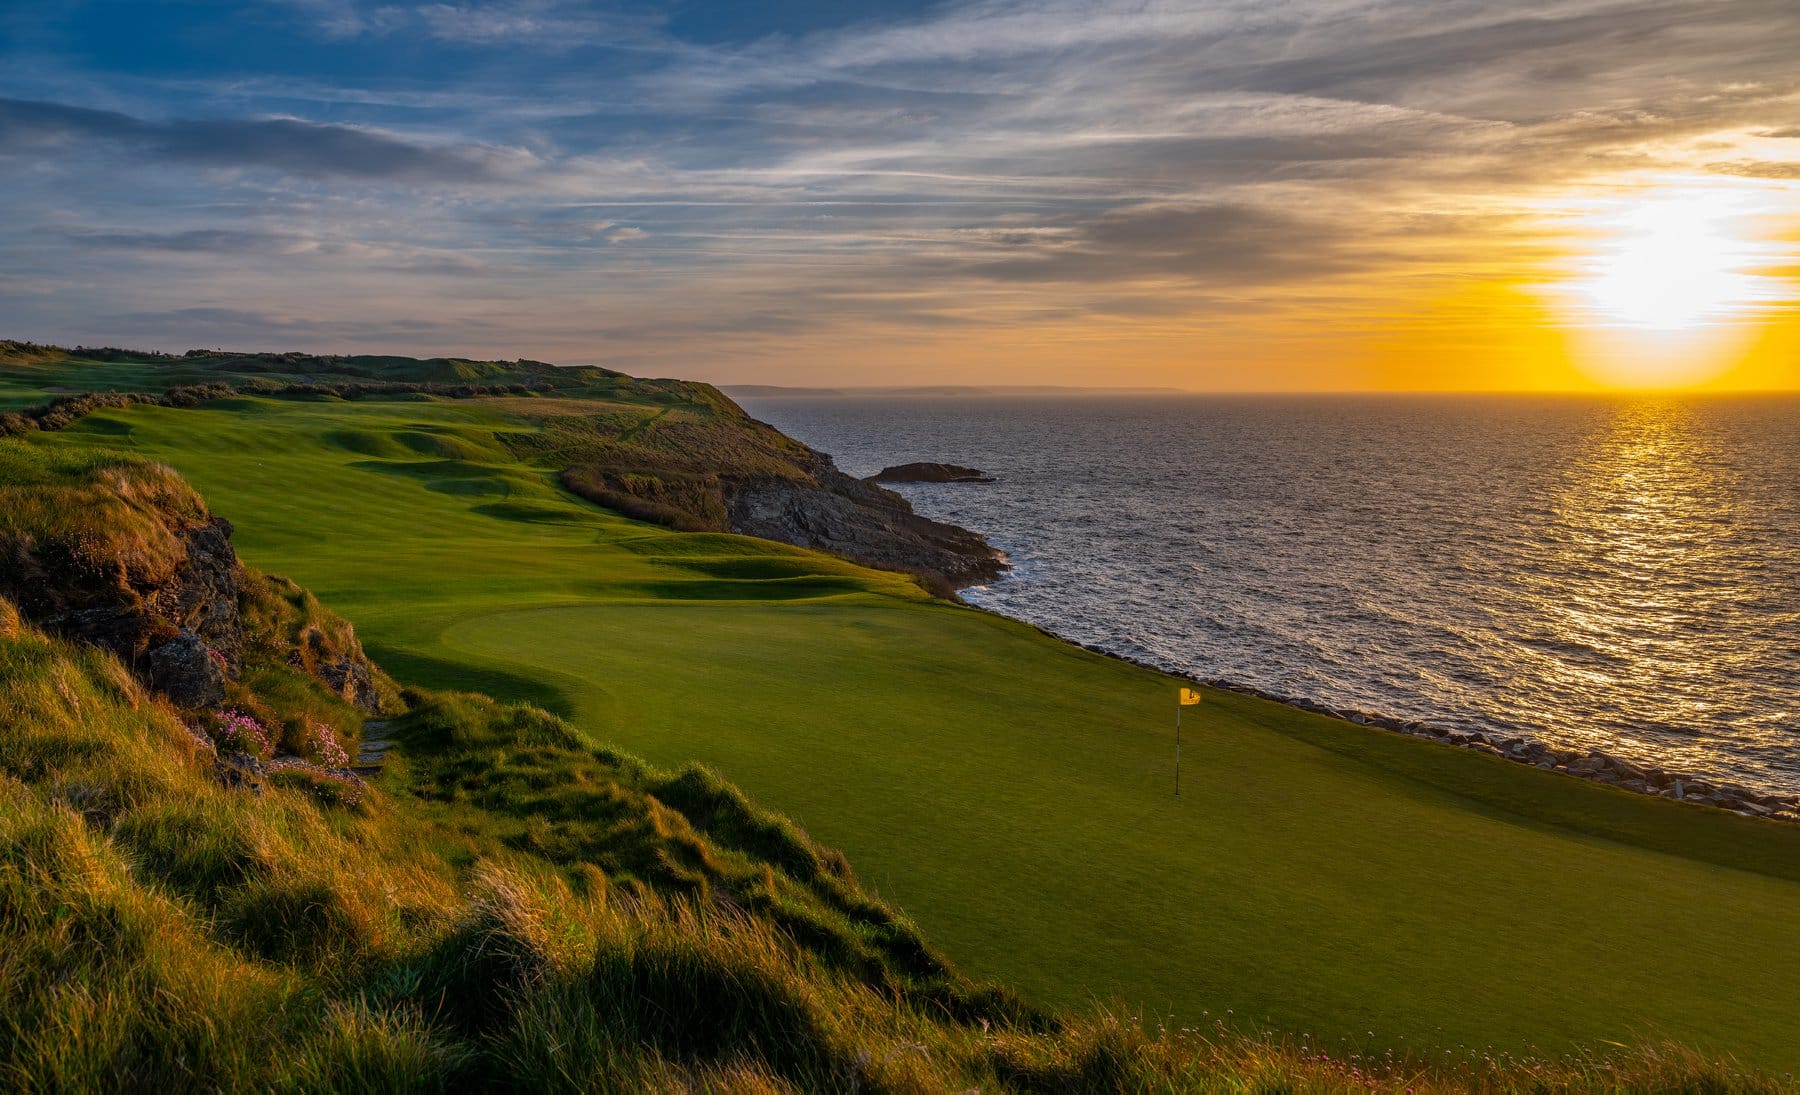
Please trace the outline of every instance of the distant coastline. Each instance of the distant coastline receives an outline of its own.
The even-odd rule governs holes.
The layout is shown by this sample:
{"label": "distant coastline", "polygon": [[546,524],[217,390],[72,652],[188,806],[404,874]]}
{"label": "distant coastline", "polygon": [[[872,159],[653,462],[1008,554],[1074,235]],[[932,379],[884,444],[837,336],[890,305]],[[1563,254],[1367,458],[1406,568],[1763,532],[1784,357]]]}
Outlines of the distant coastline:
{"label": "distant coastline", "polygon": [[1170,387],[1095,387],[1040,385],[949,385],[838,387],[791,387],[771,385],[737,385],[723,384],[716,387],[732,398],[772,398],[795,397],[813,398],[852,397],[991,397],[1052,396],[1071,397],[1105,395],[1176,395],[1197,394],[1185,389]]}

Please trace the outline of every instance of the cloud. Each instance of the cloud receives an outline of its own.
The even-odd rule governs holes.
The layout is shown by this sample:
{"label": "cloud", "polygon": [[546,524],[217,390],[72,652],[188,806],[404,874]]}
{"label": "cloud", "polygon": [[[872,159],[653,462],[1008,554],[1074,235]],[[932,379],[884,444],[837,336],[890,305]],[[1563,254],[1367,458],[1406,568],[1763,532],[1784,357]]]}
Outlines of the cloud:
{"label": "cloud", "polygon": [[[0,92],[65,102],[0,100],[6,270],[68,269],[104,307],[68,305],[70,325],[111,310],[250,331],[311,338],[285,310],[294,299],[340,326],[448,348],[463,315],[494,315],[484,345],[546,357],[606,331],[630,352],[690,360],[892,344],[855,335],[878,329],[902,341],[957,327],[1034,337],[1060,323],[1150,339],[1195,317],[1307,315],[1309,333],[1355,313],[1388,324],[1399,296],[1471,284],[1524,284],[1568,256],[1571,201],[1668,172],[1793,178],[1775,138],[1800,136],[1792,0],[989,0],[892,5],[799,30],[798,8],[743,12],[689,41],[673,35],[707,21],[700,6],[536,0],[268,0],[333,42],[292,48],[273,66],[267,20],[211,29],[197,4],[167,6],[198,46],[185,60],[159,51],[158,73],[79,70],[68,51],[0,70]],[[441,332],[411,336],[389,314],[445,317]],[[241,316],[150,310],[168,302],[242,308]],[[82,156],[89,147],[137,157],[128,173]],[[712,302],[703,318],[686,305],[699,293]]]}
{"label": "cloud", "polygon": [[1113,211],[1082,227],[1073,237],[1017,257],[972,263],[966,269],[975,276],[1010,281],[1067,282],[1110,284],[1176,279],[1201,283],[1242,285],[1319,278],[1342,272],[1354,264],[1344,249],[1352,237],[1344,224],[1309,219],[1253,205],[1222,204],[1142,205]]}
{"label": "cloud", "polygon": [[531,45],[564,48],[595,44],[619,47],[640,47],[656,40],[661,18],[598,12],[590,6],[550,0],[515,0],[509,3],[428,3],[415,12],[428,34],[442,41],[471,45]]}
{"label": "cloud", "polygon": [[1762,161],[1747,160],[1709,164],[1708,169],[1717,173],[1749,178],[1780,180],[1800,180],[1800,161]]}
{"label": "cloud", "polygon": [[285,276],[297,278],[306,270],[330,271],[343,268],[465,279],[494,277],[522,271],[499,267],[462,248],[428,247],[369,239],[321,237],[298,232],[231,228],[207,228],[167,231],[74,228],[53,234],[84,250],[114,253],[178,256],[195,255],[231,260],[231,268],[240,279],[251,270],[278,270]]}
{"label": "cloud", "polygon": [[235,254],[291,249],[309,242],[302,237],[287,234],[235,229],[195,229],[175,232],[73,230],[65,236],[79,246],[107,250],[218,254]]}
{"label": "cloud", "polygon": [[367,9],[354,0],[272,0],[276,5],[292,9],[304,16],[315,31],[328,39],[345,40],[368,34],[378,34],[397,29],[402,10],[389,4]]}
{"label": "cloud", "polygon": [[[279,338],[307,339],[316,345],[320,340],[416,338],[436,334],[444,325],[440,319],[403,317],[369,319],[317,318],[309,315],[222,306],[193,306],[175,309],[121,313],[99,317],[100,331],[159,341],[171,337],[213,346],[234,340],[263,341],[257,348],[264,348],[267,340]],[[486,321],[462,316],[456,325],[473,331],[490,326]]]}
{"label": "cloud", "polygon": [[289,119],[240,119],[149,121],[121,113],[39,101],[0,99],[0,148],[11,151],[94,142],[119,146],[156,160],[195,165],[268,169],[302,176],[359,178],[367,180],[465,182],[495,179],[517,168],[528,158],[522,153],[485,146],[432,146],[373,129]]}
{"label": "cloud", "polygon": [[462,47],[534,47],[557,51],[592,45],[639,49],[655,45],[672,46],[660,33],[665,20],[657,15],[609,11],[572,0],[475,0],[414,4],[364,4],[351,0],[275,0],[300,14],[317,34],[335,40],[412,35]]}

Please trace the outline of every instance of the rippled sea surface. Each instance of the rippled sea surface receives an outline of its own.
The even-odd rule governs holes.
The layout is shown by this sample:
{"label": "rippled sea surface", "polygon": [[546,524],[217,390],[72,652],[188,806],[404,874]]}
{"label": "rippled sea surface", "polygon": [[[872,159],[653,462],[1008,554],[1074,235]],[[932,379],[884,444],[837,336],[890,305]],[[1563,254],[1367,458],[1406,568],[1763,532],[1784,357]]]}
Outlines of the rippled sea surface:
{"label": "rippled sea surface", "polygon": [[916,459],[972,464],[1000,477],[1000,483],[900,487],[923,513],[983,532],[1014,559],[1015,572],[968,599],[1075,639],[1194,674],[1354,708],[1478,729],[1514,731],[1770,788],[1800,791],[1800,398],[1622,398],[1389,396],[1185,397],[1165,398],[785,398],[744,400],[752,414],[830,454],[853,475]]}

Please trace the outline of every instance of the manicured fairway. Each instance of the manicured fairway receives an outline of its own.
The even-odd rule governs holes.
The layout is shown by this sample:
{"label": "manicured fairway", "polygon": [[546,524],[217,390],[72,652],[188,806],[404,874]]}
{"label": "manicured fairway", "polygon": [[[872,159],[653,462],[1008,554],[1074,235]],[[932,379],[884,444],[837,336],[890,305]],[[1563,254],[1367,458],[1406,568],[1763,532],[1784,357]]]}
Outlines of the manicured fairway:
{"label": "manicured fairway", "polygon": [[1800,1067],[1800,1024],[1789,1002],[1800,964],[1800,831],[1618,793],[1486,758],[1215,692],[1189,724],[1185,797],[1170,795],[1171,684],[1157,676],[1059,644],[1013,622],[928,601],[905,581],[759,540],[670,534],[607,515],[557,492],[549,473],[509,463],[492,431],[529,428],[472,403],[235,401],[217,410],[134,409],[95,415],[44,443],[129,446],[178,466],[237,527],[245,558],[303,582],[356,623],[371,651],[402,679],[479,689],[554,705],[594,735],[665,765],[700,759],[848,853],[863,877],[903,905],[962,966],[1062,1003],[1113,994],[1191,1026],[1219,1015],[1383,1047],[1543,1047],[1668,1035],[1780,1069]]}

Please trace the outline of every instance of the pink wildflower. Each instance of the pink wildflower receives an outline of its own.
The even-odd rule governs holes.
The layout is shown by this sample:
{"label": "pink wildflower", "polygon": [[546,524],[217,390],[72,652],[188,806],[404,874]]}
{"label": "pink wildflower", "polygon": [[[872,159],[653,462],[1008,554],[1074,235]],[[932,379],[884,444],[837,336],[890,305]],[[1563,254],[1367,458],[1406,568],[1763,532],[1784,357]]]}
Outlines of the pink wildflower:
{"label": "pink wildflower", "polygon": [[331,727],[321,722],[312,722],[311,727],[311,746],[315,760],[325,768],[344,768],[349,766],[350,760],[347,752]]}
{"label": "pink wildflower", "polygon": [[235,709],[227,709],[216,714],[215,739],[218,745],[226,751],[252,754],[259,757],[267,757],[272,750],[267,733],[261,723],[253,717]]}

